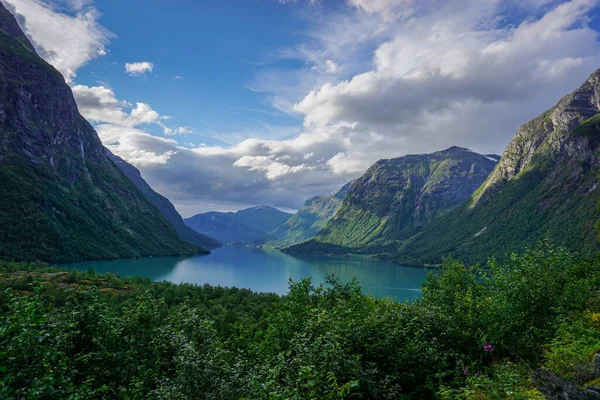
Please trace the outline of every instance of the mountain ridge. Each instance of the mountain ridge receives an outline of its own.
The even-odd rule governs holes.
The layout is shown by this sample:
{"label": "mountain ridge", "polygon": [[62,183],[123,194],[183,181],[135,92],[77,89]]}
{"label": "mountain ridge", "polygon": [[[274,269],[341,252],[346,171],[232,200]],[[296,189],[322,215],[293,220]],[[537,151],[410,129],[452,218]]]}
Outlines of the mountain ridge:
{"label": "mountain ridge", "polygon": [[171,224],[175,229],[182,240],[195,245],[207,248],[219,247],[221,243],[215,239],[197,232],[186,225],[181,216],[170,201],[165,197],[155,191],[143,178],[140,171],[135,167],[107,150],[109,155],[115,163],[121,170],[137,187],[146,197],[161,213]]}
{"label": "mountain ridge", "polygon": [[254,242],[262,237],[292,216],[273,207],[265,205],[261,205],[234,212],[215,212],[201,213],[188,218],[184,219],[184,223],[189,227],[200,233],[210,236],[224,243],[245,242]]}
{"label": "mountain ridge", "polygon": [[[486,262],[489,257],[502,258],[511,253],[520,252],[544,240],[549,240],[582,255],[591,255],[599,251],[600,203],[599,175],[600,169],[600,69],[592,73],[581,86],[561,99],[555,106],[519,127],[513,139],[506,148],[500,160],[479,188],[463,203],[447,213],[425,224],[413,227],[392,238],[373,251],[367,249],[364,253],[400,263],[415,265],[440,264],[444,256],[451,256],[465,262],[474,263]],[[312,241],[291,248],[290,251],[318,251],[326,253],[353,252],[346,247]]]}
{"label": "mountain ridge", "polygon": [[[590,255],[600,250],[598,238],[598,224],[600,220],[598,177],[600,168],[600,69],[592,73],[581,86],[561,99],[555,106],[521,126],[504,152],[501,160],[486,181],[462,207],[407,239],[404,249],[396,253],[396,262],[440,262],[442,255],[447,254],[471,262],[484,262],[484,255],[502,257],[508,253],[519,252],[541,240],[549,239],[576,252]],[[426,244],[437,237],[435,246]],[[440,239],[435,230],[445,233]]]}
{"label": "mountain ridge", "polygon": [[351,181],[343,186],[339,191],[330,195],[326,195],[316,196],[308,200],[295,214],[282,224],[261,239],[262,244],[268,247],[283,248],[298,244],[310,239],[315,236],[324,228],[327,223],[334,215],[341,205],[351,186],[356,181]]}
{"label": "mountain ridge", "polygon": [[469,197],[483,182],[493,169],[496,163],[488,157],[458,146],[454,146],[441,151],[425,154],[411,154],[391,159],[378,160],[352,186],[345,198],[342,205],[335,215],[315,238],[307,242],[289,247],[286,252],[312,252],[334,254],[378,254],[388,252],[390,244],[415,227],[422,225],[456,207]]}
{"label": "mountain ridge", "polygon": [[50,262],[67,262],[89,259],[106,259],[152,255],[191,255],[203,250],[180,239],[172,226],[121,171],[109,157],[93,127],[80,115],[71,90],[60,73],[38,55],[10,12],[0,3],[0,191],[0,260],[40,260]]}

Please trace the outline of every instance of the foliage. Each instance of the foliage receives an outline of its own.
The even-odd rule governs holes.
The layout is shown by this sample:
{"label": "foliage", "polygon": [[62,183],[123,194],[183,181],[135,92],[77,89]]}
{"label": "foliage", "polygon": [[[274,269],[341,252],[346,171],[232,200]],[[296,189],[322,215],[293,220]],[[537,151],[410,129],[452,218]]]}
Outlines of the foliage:
{"label": "foliage", "polygon": [[55,398],[190,399],[200,397],[211,399],[332,399],[355,398],[382,399],[426,398],[456,399],[531,399],[542,398],[528,380],[534,369],[544,366],[582,385],[592,379],[593,361],[600,344],[600,259],[580,259],[543,241],[535,248],[502,264],[492,260],[484,267],[468,267],[449,258],[440,273],[430,275],[423,288],[422,300],[404,304],[390,299],[376,299],[362,294],[357,282],[342,283],[331,275],[326,286],[314,286],[309,279],[291,283],[289,295],[258,294],[245,290],[151,282],[146,279],[56,269],[42,264],[0,263],[0,314],[0,398]]}

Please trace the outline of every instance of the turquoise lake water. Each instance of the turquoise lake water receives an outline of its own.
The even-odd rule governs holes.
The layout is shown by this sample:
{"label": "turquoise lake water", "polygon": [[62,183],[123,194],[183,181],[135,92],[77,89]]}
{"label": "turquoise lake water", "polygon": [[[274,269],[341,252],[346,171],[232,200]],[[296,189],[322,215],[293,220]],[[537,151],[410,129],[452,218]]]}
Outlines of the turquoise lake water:
{"label": "turquoise lake water", "polygon": [[406,267],[391,263],[358,259],[342,258],[311,255],[298,257],[285,254],[275,250],[225,246],[214,250],[210,255],[187,258],[167,257],[157,257],[103,261],[91,261],[66,265],[83,271],[92,268],[98,272],[110,272],[124,276],[138,276],[147,277],[154,281],[169,281],[175,283],[188,283],[217,285],[231,287],[247,288],[259,292],[274,292],[280,294],[287,293],[289,279],[296,280],[311,276],[315,284],[324,283],[327,273],[334,272],[344,283],[356,277],[365,293],[369,293],[376,297],[393,297],[399,300],[411,300],[421,296],[421,284],[425,279],[428,271],[422,268]]}

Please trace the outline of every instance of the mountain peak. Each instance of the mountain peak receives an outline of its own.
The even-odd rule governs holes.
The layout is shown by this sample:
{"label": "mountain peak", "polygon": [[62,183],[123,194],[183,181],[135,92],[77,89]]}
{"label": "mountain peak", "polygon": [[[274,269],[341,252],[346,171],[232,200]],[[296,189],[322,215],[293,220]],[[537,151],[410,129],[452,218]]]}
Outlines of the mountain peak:
{"label": "mountain peak", "polygon": [[6,34],[17,41],[22,45],[26,47],[29,51],[35,52],[34,47],[22,30],[19,25],[15,17],[17,14],[13,6],[9,5],[8,6],[11,10],[7,9],[1,1],[0,4],[0,29]]}
{"label": "mountain peak", "polygon": [[596,115],[600,112],[600,69],[598,69],[576,90],[562,98],[555,106],[536,118],[522,125],[517,131],[514,138],[505,150],[501,159],[487,181],[474,198],[473,206],[481,201],[488,201],[510,180],[529,168],[535,157],[546,156],[561,153],[564,149],[563,145],[573,131],[585,121]]}
{"label": "mountain peak", "polygon": [[473,152],[470,149],[458,146],[452,146],[448,148],[439,152],[440,153],[454,153]]}
{"label": "mountain peak", "polygon": [[270,211],[275,210],[280,211],[275,208],[271,206],[267,205],[258,205],[245,210],[257,210]]}
{"label": "mountain peak", "polygon": [[291,247],[290,252],[319,252],[337,254],[367,253],[371,251],[384,252],[393,250],[386,247],[396,239],[456,207],[468,199],[485,180],[496,164],[486,157],[467,149],[456,146],[433,153],[408,155],[388,160],[381,160],[376,163],[360,178],[352,184],[340,207],[321,232],[313,240]]}

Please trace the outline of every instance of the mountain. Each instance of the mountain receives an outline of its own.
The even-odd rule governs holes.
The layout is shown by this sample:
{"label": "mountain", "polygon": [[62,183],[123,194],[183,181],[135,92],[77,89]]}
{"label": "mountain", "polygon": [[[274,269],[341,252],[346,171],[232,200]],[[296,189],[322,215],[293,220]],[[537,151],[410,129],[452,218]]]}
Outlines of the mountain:
{"label": "mountain", "polygon": [[181,216],[169,200],[152,189],[142,177],[139,170],[119,157],[111,154],[109,154],[114,162],[121,170],[136,186],[144,195],[159,211],[165,219],[170,222],[181,239],[189,243],[202,247],[216,247],[220,246],[220,242],[210,237],[201,234],[192,229],[185,224]]}
{"label": "mountain", "polygon": [[445,150],[429,154],[411,155],[376,162],[367,172],[352,185],[340,208],[322,231],[313,240],[288,248],[289,252],[315,252],[337,254],[371,254],[386,258],[398,251],[398,241],[415,229],[443,215],[467,200],[485,180],[494,168],[498,157],[484,156],[461,147],[452,147]]}
{"label": "mountain", "polygon": [[353,182],[353,181],[343,186],[336,194],[317,196],[310,199],[299,209],[299,211],[282,224],[262,238],[261,241],[267,246],[279,248],[283,248],[307,241],[317,235],[326,225],[341,205]]}
{"label": "mountain", "polygon": [[51,262],[63,262],[87,259],[105,259],[154,255],[181,255],[197,253],[198,248],[181,240],[173,227],[111,160],[110,154],[100,141],[94,129],[79,113],[72,92],[60,73],[42,59],[19,27],[14,17],[0,3],[0,260],[41,260]]}
{"label": "mountain", "polygon": [[600,216],[599,200],[600,140],[600,69],[591,75],[581,87],[560,100],[558,104],[538,117],[522,125],[504,152],[502,158],[487,180],[464,205],[399,243],[395,257],[399,262],[436,263],[446,254],[471,262],[483,262],[489,256],[503,257],[507,252],[518,252],[545,238],[582,254],[592,254],[600,250],[598,231]]}
{"label": "mountain", "polygon": [[286,213],[272,207],[262,205],[234,212],[211,212],[199,214],[184,220],[186,225],[200,233],[207,235],[223,242],[249,242],[254,241],[262,237],[290,218],[291,214]]}

